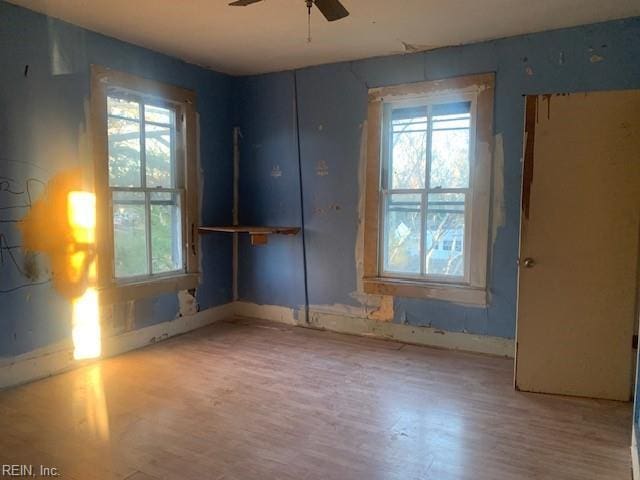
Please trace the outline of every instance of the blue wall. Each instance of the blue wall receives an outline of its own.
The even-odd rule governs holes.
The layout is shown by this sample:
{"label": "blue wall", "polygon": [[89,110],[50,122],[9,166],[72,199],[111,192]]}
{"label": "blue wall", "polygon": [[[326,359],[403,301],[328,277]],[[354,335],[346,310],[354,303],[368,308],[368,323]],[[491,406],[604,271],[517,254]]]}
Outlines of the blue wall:
{"label": "blue wall", "polygon": [[[241,144],[239,221],[243,225],[300,225],[301,210],[293,78],[290,74],[274,74],[263,77],[239,78],[236,85],[236,117],[242,133]],[[301,236],[281,237],[272,237],[266,247],[251,247],[248,236],[240,235],[239,276],[239,297],[263,304],[288,305],[304,305],[304,272],[302,266],[302,247]],[[277,275],[271,275],[277,268]]]}
{"label": "blue wall", "polygon": [[[70,304],[53,291],[44,260],[36,258],[33,269],[20,248],[21,239],[14,220],[19,220],[27,211],[28,196],[25,191],[27,182],[34,197],[41,191],[44,183],[59,171],[81,165],[91,165],[92,160],[86,155],[86,112],[90,91],[90,64],[98,64],[145,77],[195,90],[200,118],[200,153],[204,180],[202,218],[205,224],[230,223],[232,178],[231,145],[233,79],[136,46],[130,45],[0,1],[0,178],[0,239],[0,357],[14,356],[70,337]],[[197,292],[201,309],[229,302],[231,295],[231,244],[228,237],[211,235],[202,239],[203,283]],[[135,303],[135,328],[173,319],[179,310],[175,293]]]}
{"label": "blue wall", "polygon": [[[516,290],[522,143],[524,104],[522,96],[526,94],[640,88],[640,18],[636,18],[408,55],[387,57],[328,65],[281,73],[239,79],[236,99],[244,106],[236,113],[244,134],[241,157],[243,182],[240,211],[243,217],[257,223],[300,224],[300,206],[293,105],[298,103],[309,298],[310,305],[359,305],[351,295],[356,289],[355,243],[358,224],[358,171],[362,124],[366,120],[367,88],[486,72],[496,72],[495,113],[495,133],[502,136],[504,148],[504,183],[505,223],[498,231],[492,250],[489,282],[491,298],[488,308],[466,307],[445,302],[398,298],[394,300],[396,322],[431,326],[450,331],[461,331],[511,338],[515,335]],[[298,308],[304,303],[300,281],[303,270],[302,237],[292,239],[272,239],[267,247],[253,248],[245,244],[241,250],[240,291],[243,300]],[[282,177],[272,176],[274,165],[281,165]],[[297,99],[293,82],[297,80]]]}

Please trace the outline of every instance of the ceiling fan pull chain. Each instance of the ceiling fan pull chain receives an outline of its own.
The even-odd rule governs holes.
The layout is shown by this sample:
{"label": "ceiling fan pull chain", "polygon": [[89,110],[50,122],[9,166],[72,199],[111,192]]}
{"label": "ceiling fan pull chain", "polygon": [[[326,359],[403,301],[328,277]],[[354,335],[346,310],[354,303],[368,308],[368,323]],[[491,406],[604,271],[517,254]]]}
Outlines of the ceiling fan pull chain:
{"label": "ceiling fan pull chain", "polygon": [[311,0],[306,0],[306,4],[308,11],[308,32],[307,43],[311,43],[311,10],[313,5],[313,1]]}

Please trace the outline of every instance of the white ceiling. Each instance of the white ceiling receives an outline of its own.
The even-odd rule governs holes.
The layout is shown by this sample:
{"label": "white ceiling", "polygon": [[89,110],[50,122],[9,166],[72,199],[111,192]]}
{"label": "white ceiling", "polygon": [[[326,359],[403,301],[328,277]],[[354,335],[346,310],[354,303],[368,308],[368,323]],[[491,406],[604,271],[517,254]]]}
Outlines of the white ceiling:
{"label": "white ceiling", "polygon": [[312,17],[313,43],[307,44],[307,15],[304,0],[268,0],[246,7],[229,7],[226,0],[9,0],[14,3],[117,38],[155,50],[219,71],[234,74],[248,74],[276,71],[318,64],[405,52],[407,47],[420,50],[472,42],[607,20],[640,15],[640,0],[342,0],[352,15],[342,20],[328,23],[315,8]]}

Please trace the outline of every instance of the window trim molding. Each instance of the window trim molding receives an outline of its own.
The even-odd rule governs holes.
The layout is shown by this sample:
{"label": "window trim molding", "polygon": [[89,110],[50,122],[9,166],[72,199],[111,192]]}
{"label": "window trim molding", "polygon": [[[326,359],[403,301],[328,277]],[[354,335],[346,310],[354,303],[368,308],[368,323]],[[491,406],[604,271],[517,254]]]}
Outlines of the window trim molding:
{"label": "window trim molding", "polygon": [[[440,80],[422,82],[369,89],[365,186],[364,243],[363,287],[364,293],[422,298],[430,298],[483,306],[487,304],[487,265],[489,257],[489,219],[493,146],[493,118],[495,73],[487,73]],[[464,284],[437,282],[399,277],[383,276],[380,267],[380,201],[383,119],[384,104],[426,97],[462,94],[475,94],[476,111],[475,126],[474,163],[471,167],[472,176],[472,206],[470,232],[470,250],[468,282]]]}
{"label": "window trim molding", "polygon": [[[196,94],[192,91],[96,65],[91,65],[91,133],[94,170],[94,185],[96,197],[96,219],[97,281],[102,303],[113,303],[163,294],[197,287],[200,281],[199,266],[199,252],[196,235],[199,218],[199,195],[197,189],[199,182],[199,170],[197,136]],[[183,163],[184,179],[184,228],[182,241],[185,246],[184,254],[185,272],[154,276],[146,280],[135,279],[130,282],[115,281],[113,270],[114,251],[112,217],[109,196],[107,114],[107,97],[109,86],[134,91],[140,96],[175,105],[183,117],[181,121],[182,134],[179,141],[183,142],[184,157],[179,160]]]}

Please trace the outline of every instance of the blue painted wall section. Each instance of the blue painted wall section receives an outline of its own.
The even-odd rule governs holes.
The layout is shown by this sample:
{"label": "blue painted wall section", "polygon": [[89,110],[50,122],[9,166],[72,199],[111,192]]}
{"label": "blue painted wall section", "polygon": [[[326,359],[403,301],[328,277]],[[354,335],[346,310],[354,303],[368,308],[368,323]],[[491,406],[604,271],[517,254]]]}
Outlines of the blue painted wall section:
{"label": "blue painted wall section", "polygon": [[[27,212],[28,195],[20,193],[29,185],[34,197],[42,190],[44,183],[59,171],[82,165],[91,165],[92,160],[87,154],[87,111],[90,92],[90,64],[98,64],[140,76],[196,90],[200,125],[200,154],[203,174],[202,217],[204,223],[229,223],[231,219],[232,185],[231,143],[228,136],[232,126],[232,93],[233,79],[136,46],[130,45],[0,1],[0,178],[0,313],[0,357],[10,357],[42,347],[70,337],[70,303],[55,293],[45,274],[37,276],[42,285],[25,275],[25,258],[20,245],[21,239],[15,223]],[[229,237],[212,235],[202,239],[203,282],[198,291],[198,300],[202,309],[226,303],[231,299],[231,243]],[[136,302],[133,329],[173,319],[179,311],[176,295],[171,294]],[[45,263],[37,259],[35,268],[42,272]]]}
{"label": "blue painted wall section", "polygon": [[[293,77],[287,73],[237,79],[237,116],[242,134],[241,141],[239,221],[245,225],[301,226],[300,191]],[[248,235],[240,235],[239,273],[239,299],[265,304],[288,305],[304,305],[304,272],[302,260],[302,236],[270,236],[267,246],[251,247]]]}
{"label": "blue painted wall section", "polygon": [[[362,125],[366,119],[367,88],[496,71],[494,132],[502,137],[504,152],[504,190],[505,222],[498,230],[492,247],[489,269],[490,305],[486,308],[467,307],[445,302],[399,298],[394,299],[395,321],[415,325],[427,325],[445,330],[513,338],[515,334],[518,240],[519,234],[521,165],[524,105],[523,94],[640,88],[640,18],[634,18],[414,54],[355,61],[242,79],[237,92],[238,101],[245,102],[252,96],[252,103],[239,114],[245,135],[271,147],[261,155],[261,169],[243,166],[243,176],[252,175],[256,178],[242,180],[243,184],[256,186],[251,192],[243,192],[242,214],[257,222],[286,223],[299,200],[295,187],[279,189],[276,195],[266,186],[275,182],[269,176],[270,166],[293,156],[294,147],[288,142],[269,142],[291,129],[292,89],[283,87],[297,74],[303,197],[305,210],[309,300],[312,305],[360,305],[351,295],[356,289],[355,247],[358,224],[358,173]],[[271,261],[265,260],[256,268],[243,268],[242,296],[245,300],[297,308],[302,306],[298,295],[268,296],[269,285],[293,291],[300,276],[292,273],[292,268],[302,269],[302,260],[296,249]],[[242,256],[263,255],[243,244]],[[252,153],[244,146],[242,162]],[[287,206],[282,218],[277,215],[283,203]]]}

